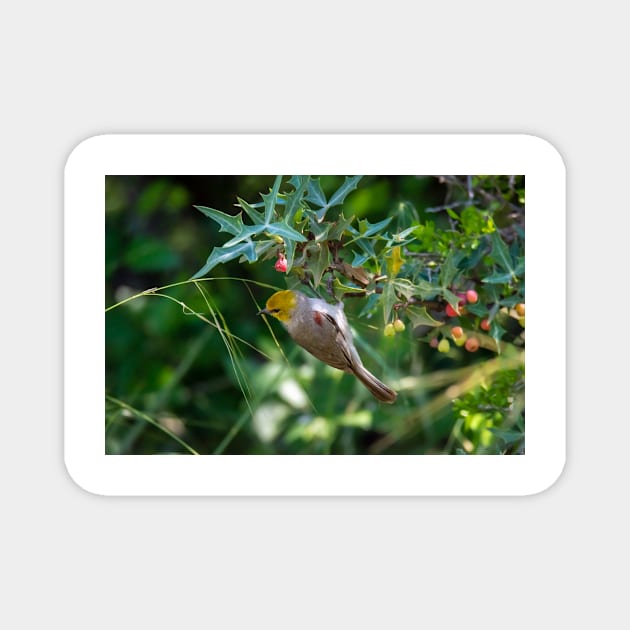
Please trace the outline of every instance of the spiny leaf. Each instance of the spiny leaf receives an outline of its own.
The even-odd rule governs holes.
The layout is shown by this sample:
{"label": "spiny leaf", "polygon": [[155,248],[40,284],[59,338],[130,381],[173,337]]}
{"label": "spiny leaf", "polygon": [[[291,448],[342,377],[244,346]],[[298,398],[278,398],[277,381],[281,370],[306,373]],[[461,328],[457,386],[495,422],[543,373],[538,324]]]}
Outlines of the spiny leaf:
{"label": "spiny leaf", "polygon": [[266,224],[269,224],[272,220],[276,202],[282,178],[279,174],[275,179],[273,187],[270,193],[264,194],[261,195],[264,201],[265,211],[264,220]]}
{"label": "spiny leaf", "polygon": [[405,310],[414,327],[421,326],[430,326],[435,327],[442,326],[444,323],[434,319],[428,312],[425,307],[408,306]]}
{"label": "spiny leaf", "polygon": [[495,284],[503,284],[510,283],[515,278],[511,272],[495,272],[487,276],[482,279],[482,283]]}
{"label": "spiny leaf", "polygon": [[204,266],[198,272],[193,275],[191,279],[195,279],[205,275],[218,264],[225,263],[238,257],[244,255],[250,263],[256,261],[256,253],[254,244],[252,241],[242,242],[231,247],[214,247]]}
{"label": "spiny leaf", "polygon": [[350,229],[352,221],[354,220],[354,215],[347,220],[343,215],[343,213],[341,213],[337,221],[328,225],[331,225],[329,236],[329,240],[340,240],[345,232]]}
{"label": "spiny leaf", "polygon": [[284,243],[286,259],[287,259],[287,274],[291,269],[294,262],[296,246],[296,242],[292,239],[284,239],[285,243]]}
{"label": "spiny leaf", "polygon": [[238,202],[239,206],[243,209],[254,223],[255,224],[264,224],[264,215],[256,210],[253,206],[239,197],[237,197]]}
{"label": "spiny leaf", "polygon": [[359,267],[363,265],[369,258],[369,254],[361,253],[354,251],[353,254],[352,266]]}
{"label": "spiny leaf", "polygon": [[394,217],[389,217],[382,221],[372,224],[371,225],[367,219],[359,221],[359,231],[362,237],[366,238],[371,236],[379,232],[387,226],[391,221]]}
{"label": "spiny leaf", "polygon": [[394,290],[394,286],[390,283],[387,283],[383,289],[382,298],[383,309],[384,323],[386,324],[389,322],[392,310],[397,298]]}
{"label": "spiny leaf", "polygon": [[500,236],[498,232],[494,231],[490,236],[492,245],[492,256],[499,266],[507,272],[513,277],[515,277],[515,273],[513,267],[512,259],[507,246]]}
{"label": "spiny leaf", "polygon": [[[355,241],[359,248],[364,251],[365,254],[369,257],[375,257],[375,251],[373,242],[367,238],[360,238]],[[356,265],[353,261],[353,265],[357,266]]]}
{"label": "spiny leaf", "polygon": [[243,225],[241,215],[232,216],[218,210],[208,207],[195,205],[194,207],[207,216],[212,219],[220,225],[219,232],[227,232],[236,236],[240,231]]}
{"label": "spiny leaf", "polygon": [[432,284],[426,280],[422,279],[417,279],[414,284],[414,295],[418,296],[423,300],[428,300],[433,299],[439,292],[440,294],[440,289]]}
{"label": "spiny leaf", "polygon": [[331,207],[342,204],[349,193],[353,190],[357,188],[358,183],[362,178],[362,176],[347,176],[343,184],[333,193],[328,202],[328,206]]}
{"label": "spiny leaf", "polygon": [[333,193],[328,201],[327,201],[320,184],[319,179],[313,179],[309,182],[308,189],[308,193],[305,200],[321,208],[315,212],[318,222],[322,222],[328,210],[333,207],[342,204],[349,193],[356,188],[362,176],[347,176],[343,184]]}
{"label": "spiny leaf", "polygon": [[224,243],[223,247],[231,247],[245,240],[257,235],[261,233],[265,230],[266,226],[263,224],[257,224],[255,225],[243,225],[241,230],[239,234],[235,236],[231,239]]}
{"label": "spiny leaf", "polygon": [[402,278],[394,278],[391,283],[395,290],[407,300],[416,294],[416,288],[410,280]]}
{"label": "spiny leaf", "polygon": [[331,231],[332,224],[328,222],[321,224],[316,222],[312,222],[310,227],[316,241],[327,240],[330,229]]}
{"label": "spiny leaf", "polygon": [[311,178],[307,186],[307,194],[305,198],[306,201],[310,202],[319,207],[323,207],[327,206],[326,198],[321,188],[319,178]]}
{"label": "spiny leaf", "polygon": [[322,276],[331,263],[331,255],[326,243],[318,244],[314,250],[308,250],[312,252],[308,264],[313,274],[313,281],[314,287],[318,287],[321,281]]}
{"label": "spiny leaf", "polygon": [[447,256],[440,270],[440,283],[443,288],[446,288],[452,285],[455,278],[458,273],[458,264],[462,257],[462,253],[452,249]]}
{"label": "spiny leaf", "polygon": [[302,199],[310,181],[310,176],[293,176],[288,182],[295,187],[295,191],[286,195],[286,200],[285,221],[289,223],[293,222],[295,215],[300,208],[300,203]]}
{"label": "spiny leaf", "polygon": [[264,226],[266,231],[271,234],[280,236],[284,240],[291,239],[300,242],[305,242],[308,240],[301,233],[291,227],[284,222],[277,222]]}
{"label": "spiny leaf", "polygon": [[[406,237],[413,233],[417,229],[418,225],[413,225],[397,233],[392,235],[392,242],[401,243],[405,241]],[[415,237],[407,241],[415,240]]]}

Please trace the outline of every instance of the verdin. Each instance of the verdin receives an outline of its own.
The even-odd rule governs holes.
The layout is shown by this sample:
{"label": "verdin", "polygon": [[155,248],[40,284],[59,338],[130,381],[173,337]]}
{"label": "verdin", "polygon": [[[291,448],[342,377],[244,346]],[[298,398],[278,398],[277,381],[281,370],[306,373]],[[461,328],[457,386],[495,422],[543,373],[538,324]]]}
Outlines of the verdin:
{"label": "verdin", "polygon": [[352,339],[352,334],[343,309],[343,303],[332,305],[321,299],[309,297],[299,291],[285,290],[274,293],[267,301],[265,308],[257,314],[268,314],[279,320],[283,324],[294,341],[318,359],[333,367],[355,375],[377,400],[387,403],[393,403],[396,399],[397,393],[379,380],[364,367]]}

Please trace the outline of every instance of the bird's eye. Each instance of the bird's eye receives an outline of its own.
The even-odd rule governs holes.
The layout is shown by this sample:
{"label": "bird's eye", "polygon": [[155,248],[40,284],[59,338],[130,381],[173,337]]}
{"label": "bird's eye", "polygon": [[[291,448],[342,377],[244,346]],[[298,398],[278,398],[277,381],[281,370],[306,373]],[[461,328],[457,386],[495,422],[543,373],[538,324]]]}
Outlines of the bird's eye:
{"label": "bird's eye", "polygon": [[280,309],[278,308],[276,308],[271,310],[271,313],[276,313],[280,312]]}

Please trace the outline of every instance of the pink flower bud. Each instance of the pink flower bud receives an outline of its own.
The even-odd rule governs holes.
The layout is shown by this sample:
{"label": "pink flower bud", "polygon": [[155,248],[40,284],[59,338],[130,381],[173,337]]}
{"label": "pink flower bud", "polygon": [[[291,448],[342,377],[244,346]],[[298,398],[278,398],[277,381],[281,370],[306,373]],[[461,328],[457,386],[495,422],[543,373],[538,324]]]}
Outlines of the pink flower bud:
{"label": "pink flower bud", "polygon": [[287,271],[287,261],[285,256],[283,253],[279,252],[277,261],[275,263],[274,267],[276,271],[286,273]]}

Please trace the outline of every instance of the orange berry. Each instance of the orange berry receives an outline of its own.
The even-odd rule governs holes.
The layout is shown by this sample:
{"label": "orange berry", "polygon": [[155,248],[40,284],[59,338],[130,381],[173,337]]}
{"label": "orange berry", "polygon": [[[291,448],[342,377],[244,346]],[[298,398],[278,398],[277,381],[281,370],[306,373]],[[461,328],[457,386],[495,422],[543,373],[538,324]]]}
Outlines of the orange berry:
{"label": "orange berry", "polygon": [[473,304],[477,302],[478,300],[478,295],[476,291],[471,289],[466,292],[466,299],[469,303]]}
{"label": "orange berry", "polygon": [[483,319],[480,323],[480,328],[485,331],[489,331],[490,329],[490,323],[488,319]]}
{"label": "orange berry", "polygon": [[451,333],[454,339],[458,339],[458,338],[462,337],[463,333],[464,332],[462,327],[460,326],[455,326],[451,328]]}
{"label": "orange berry", "polygon": [[480,345],[478,340],[474,337],[471,337],[466,340],[465,347],[467,351],[471,352],[475,352],[479,349]]}
{"label": "orange berry", "polygon": [[520,303],[515,306],[515,309],[520,318],[525,316],[525,305],[524,303]]}

